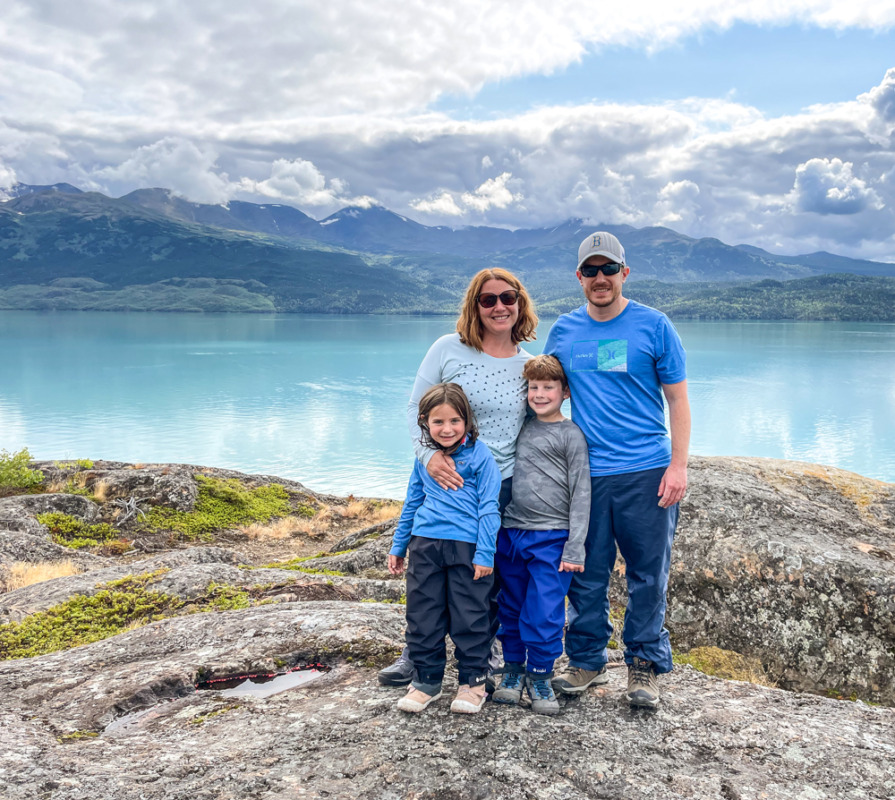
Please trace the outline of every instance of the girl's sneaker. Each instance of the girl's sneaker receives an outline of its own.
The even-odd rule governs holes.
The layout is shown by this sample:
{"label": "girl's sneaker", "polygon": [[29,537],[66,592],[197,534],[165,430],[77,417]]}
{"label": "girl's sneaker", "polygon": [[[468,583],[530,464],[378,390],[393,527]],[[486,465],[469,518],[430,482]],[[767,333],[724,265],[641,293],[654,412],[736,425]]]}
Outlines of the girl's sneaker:
{"label": "girl's sneaker", "polygon": [[524,666],[515,664],[505,664],[503,676],[499,685],[494,692],[492,696],[493,701],[499,703],[517,705],[520,701],[525,682]]}
{"label": "girl's sneaker", "polygon": [[559,704],[551,685],[550,678],[545,676],[536,678],[529,674],[526,678],[526,690],[531,702],[531,710],[535,713],[546,715],[554,715],[559,713]]}
{"label": "girl's sneaker", "polygon": [[457,713],[470,714],[478,713],[485,704],[487,696],[484,684],[474,687],[464,684],[459,687],[457,694],[450,708],[451,712]]}
{"label": "girl's sneaker", "polygon": [[435,695],[429,695],[411,686],[406,695],[399,700],[397,704],[397,709],[410,713],[419,713],[426,709],[429,705],[442,697],[442,692],[439,690]]}

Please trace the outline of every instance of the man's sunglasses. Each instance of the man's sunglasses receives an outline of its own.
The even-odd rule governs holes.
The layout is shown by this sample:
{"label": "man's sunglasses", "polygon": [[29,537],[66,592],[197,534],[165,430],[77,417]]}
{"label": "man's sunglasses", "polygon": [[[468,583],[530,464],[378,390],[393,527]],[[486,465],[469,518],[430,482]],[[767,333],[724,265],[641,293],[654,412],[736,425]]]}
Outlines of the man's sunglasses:
{"label": "man's sunglasses", "polygon": [[498,299],[505,306],[511,306],[516,304],[518,299],[518,291],[514,290],[507,290],[499,294],[489,293],[479,294],[477,298],[478,304],[484,308],[492,308],[496,306]]}
{"label": "man's sunglasses", "polygon": [[617,274],[624,268],[623,264],[611,262],[603,265],[590,265],[586,264],[581,266],[579,270],[582,276],[586,278],[594,278],[601,270],[605,276],[613,276]]}

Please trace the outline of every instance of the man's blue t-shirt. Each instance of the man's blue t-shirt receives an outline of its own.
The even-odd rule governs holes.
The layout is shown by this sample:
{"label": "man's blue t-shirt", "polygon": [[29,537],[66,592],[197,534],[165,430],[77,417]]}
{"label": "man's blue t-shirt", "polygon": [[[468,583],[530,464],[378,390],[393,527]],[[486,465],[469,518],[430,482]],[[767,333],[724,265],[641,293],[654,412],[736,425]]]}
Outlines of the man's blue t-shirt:
{"label": "man's blue t-shirt", "polygon": [[567,375],[572,395],[572,419],[583,431],[588,444],[591,476],[619,474],[667,466],[670,462],[671,445],[666,428],[661,384],[676,384],[686,379],[685,354],[680,338],[670,320],[662,312],[629,300],[624,310],[609,322],[597,322],[588,315],[586,305],[559,317],[549,331],[544,352],[558,357]]}

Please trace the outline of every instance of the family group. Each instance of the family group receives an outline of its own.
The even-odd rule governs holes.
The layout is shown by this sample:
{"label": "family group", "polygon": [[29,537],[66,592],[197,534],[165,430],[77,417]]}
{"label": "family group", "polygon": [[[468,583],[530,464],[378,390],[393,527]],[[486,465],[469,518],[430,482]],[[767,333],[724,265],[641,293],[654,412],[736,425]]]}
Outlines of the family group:
{"label": "family group", "polygon": [[[626,696],[630,705],[653,708],[661,701],[657,676],[672,669],[671,650],[664,622],[672,542],[686,485],[690,421],[684,350],[675,328],[663,313],[624,297],[623,288],[630,271],[621,242],[608,232],[587,235],[579,247],[576,274],[587,302],[557,319],[551,328],[542,355],[532,357],[520,344],[533,340],[538,319],[525,287],[512,273],[498,268],[479,271],[468,286],[455,333],[442,337],[428,351],[417,374],[407,412],[417,456],[387,562],[391,574],[407,573],[406,647],[399,660],[378,674],[383,685],[410,685],[397,707],[408,713],[421,712],[441,697],[446,663],[445,635],[451,635],[458,666],[459,688],[450,708],[454,713],[480,712],[491,688],[495,703],[528,705],[535,713],[556,714],[561,710],[556,694],[575,695],[609,681],[607,648],[614,629],[610,621],[609,580],[619,552],[624,560],[627,597],[622,638],[628,673]],[[569,664],[558,675],[553,668],[565,649]],[[571,397],[571,420],[564,417],[561,406]],[[496,654],[495,639],[502,645],[503,666]]]}

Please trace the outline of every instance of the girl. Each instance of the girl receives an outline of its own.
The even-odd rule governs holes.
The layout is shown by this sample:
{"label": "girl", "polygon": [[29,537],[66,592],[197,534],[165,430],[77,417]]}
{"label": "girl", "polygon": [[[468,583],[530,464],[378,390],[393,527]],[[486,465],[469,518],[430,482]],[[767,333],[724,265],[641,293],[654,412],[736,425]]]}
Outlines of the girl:
{"label": "girl", "polygon": [[397,703],[400,710],[418,713],[440,698],[446,661],[445,634],[449,632],[454,643],[459,672],[459,689],[450,710],[457,713],[477,713],[485,703],[485,684],[491,640],[488,605],[491,588],[496,536],[500,523],[498,500],[502,475],[487,446],[478,440],[475,421],[468,399],[459,384],[441,382],[424,392],[419,404],[418,419],[425,446],[450,456],[464,482],[460,489],[445,490],[432,478],[419,460],[415,462],[403,509],[388,558],[388,570],[396,576],[403,572],[409,544],[411,558],[407,575],[407,645],[416,670],[407,695]]}

